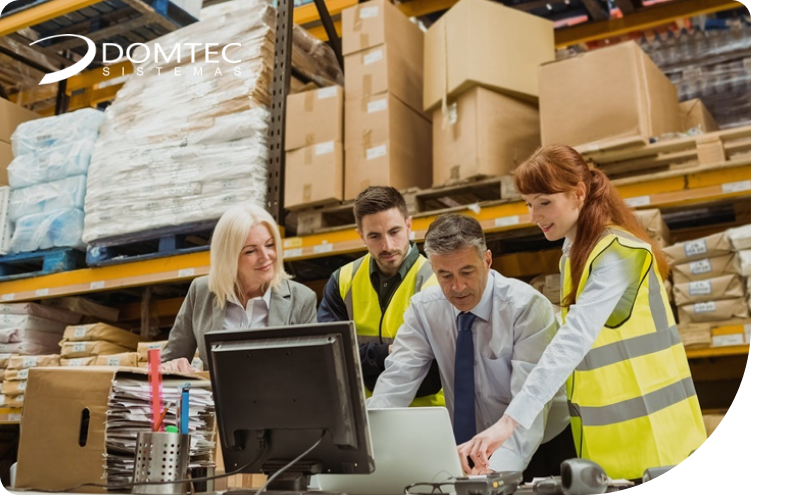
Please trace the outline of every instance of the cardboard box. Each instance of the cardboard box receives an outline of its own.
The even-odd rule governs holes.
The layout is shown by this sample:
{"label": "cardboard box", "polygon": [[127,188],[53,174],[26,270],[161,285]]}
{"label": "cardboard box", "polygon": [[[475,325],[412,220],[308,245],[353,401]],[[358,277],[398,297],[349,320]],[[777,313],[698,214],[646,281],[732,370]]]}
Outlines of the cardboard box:
{"label": "cardboard box", "polygon": [[62,340],[61,344],[61,358],[77,358],[101,355],[116,354],[126,352],[128,348],[104,341],[67,342]]}
{"label": "cardboard box", "polygon": [[587,52],[571,58],[543,65],[541,71],[540,109],[542,122],[542,145],[561,143],[575,147],[579,145],[589,151],[648,143],[650,138],[683,130],[676,88],[633,40],[619,44]]}
{"label": "cardboard box", "polygon": [[420,28],[413,24],[405,14],[392,4],[384,0],[373,0],[342,10],[342,55],[348,55],[392,42],[393,38],[389,34],[397,34],[404,38],[412,38],[419,37],[422,33]]}
{"label": "cardboard box", "polygon": [[0,141],[0,186],[8,186],[9,184],[7,172],[8,165],[10,164],[13,159],[13,154],[11,144],[6,142]]}
{"label": "cardboard box", "polygon": [[28,315],[35,316],[68,324],[75,324],[79,322],[81,318],[80,314],[68,310],[41,304],[30,302],[23,302],[19,303],[6,303],[0,304],[0,315],[6,314],[19,315]]}
{"label": "cardboard box", "polygon": [[103,341],[127,348],[129,350],[136,350],[138,345],[141,340],[140,336],[131,332],[103,323],[95,323],[93,324],[68,326],[64,331],[63,338],[63,342],[78,342]]}
{"label": "cardboard box", "polygon": [[392,186],[400,190],[416,187],[425,189],[431,186],[432,174],[431,123],[390,92],[362,100],[345,102],[346,131],[345,136],[345,200],[353,199],[362,191],[372,185]]}
{"label": "cardboard box", "polygon": [[96,364],[97,356],[87,356],[89,357],[66,358],[62,358],[60,361],[60,366],[64,367],[87,366],[91,366]]}
{"label": "cardboard box", "polygon": [[300,207],[307,207],[341,201],[344,193],[343,188],[344,175],[343,154],[343,145],[339,142],[330,141],[295,150],[286,153],[285,187],[284,207],[288,209]]}
{"label": "cardboard box", "polygon": [[330,141],[343,142],[343,113],[344,91],[341,87],[332,86],[312,91],[288,95],[286,105],[286,113],[285,150],[290,151]]}
{"label": "cardboard box", "polygon": [[672,266],[703,258],[711,258],[715,256],[721,256],[733,252],[733,247],[725,232],[719,232],[708,236],[671,245],[664,248],[664,253]]}
{"label": "cardboard box", "polygon": [[385,44],[344,56],[345,72],[345,100],[359,100],[388,92],[394,95],[420,114],[424,113],[422,106],[422,75],[423,33],[416,28],[411,31],[400,30],[387,32],[387,40]]}
{"label": "cardboard box", "polygon": [[151,349],[160,349],[162,354],[166,345],[167,345],[168,341],[164,340],[165,341],[145,342],[140,342],[137,347],[137,352],[139,356],[139,362],[145,361],[145,364],[148,360],[148,351]]}
{"label": "cardboard box", "polygon": [[671,266],[673,281],[675,285],[701,280],[707,280],[729,274],[739,275],[743,275],[742,262],[737,258],[736,253],[730,253],[725,255],[697,260],[682,264]]}
{"label": "cardboard box", "polygon": [[[31,120],[42,117],[40,115],[1,97],[0,98],[0,142],[11,143],[11,137],[19,124]],[[3,165],[1,161],[0,165]]]}
{"label": "cardboard box", "polygon": [[717,428],[725,416],[722,414],[703,414],[703,420],[707,436],[710,436]]}
{"label": "cardboard box", "polygon": [[5,369],[7,367],[9,360],[13,357],[19,356],[17,354],[7,353],[0,353],[0,368]]}
{"label": "cardboard box", "polygon": [[[106,414],[113,381],[119,376],[138,378],[147,384],[147,371],[136,368],[96,367],[34,368],[29,375],[24,414],[21,421],[16,488],[55,490],[75,486],[85,483],[105,483],[104,455],[106,451]],[[81,491],[93,493],[104,493],[105,489],[93,487],[83,487]],[[166,375],[192,379],[198,378],[192,374],[171,373]],[[85,439],[82,446],[78,439]]]}
{"label": "cardboard box", "polygon": [[687,132],[693,129],[696,129],[703,133],[709,133],[719,130],[718,124],[700,99],[692,99],[680,103],[679,105],[683,126],[683,131]]}
{"label": "cardboard box", "polygon": [[457,181],[483,175],[506,175],[513,171],[517,165],[528,158],[541,145],[538,109],[533,105],[481,87],[475,87],[455,98],[444,113],[440,107],[433,110],[433,185],[442,185],[450,181]]}
{"label": "cardboard box", "polygon": [[29,369],[5,369],[2,374],[4,378],[4,381],[20,381],[28,379]]}
{"label": "cardboard box", "polygon": [[72,296],[58,298],[46,299],[41,303],[49,306],[62,308],[85,316],[82,319],[89,319],[94,318],[111,322],[116,322],[119,317],[119,309],[101,305],[83,297]]}
{"label": "cardboard box", "polygon": [[542,96],[540,80],[539,65],[555,59],[554,29],[551,21],[486,0],[461,0],[432,25],[425,34],[424,81],[424,110],[431,110],[437,106],[475,86],[482,86],[518,98],[533,101]]}
{"label": "cardboard box", "polygon": [[740,227],[731,228],[726,230],[725,234],[731,244],[733,250],[738,251],[751,249],[751,223]]}
{"label": "cardboard box", "polygon": [[59,354],[29,356],[17,355],[11,356],[8,360],[6,368],[8,370],[17,370],[38,367],[58,366],[60,365],[59,361],[61,357]]}
{"label": "cardboard box", "polygon": [[678,329],[679,335],[684,347],[709,347],[712,341],[711,336],[711,326],[707,323],[683,323],[678,325]]}
{"label": "cardboard box", "polygon": [[0,392],[8,398],[18,395],[22,395],[25,393],[27,386],[27,380],[7,380],[2,382],[2,386],[0,386]]}
{"label": "cardboard box", "polygon": [[744,298],[702,302],[680,306],[678,308],[678,319],[680,323],[696,323],[728,320],[736,318],[744,319],[749,317],[749,313],[747,304]]}
{"label": "cardboard box", "polygon": [[738,268],[741,275],[746,276],[751,276],[751,249],[747,249],[736,252],[735,263]]}
{"label": "cardboard box", "polygon": [[702,302],[745,297],[745,291],[741,276],[729,274],[723,276],[700,281],[695,281],[686,283],[676,284],[673,290],[675,303],[677,306]]}
{"label": "cardboard box", "polygon": [[640,224],[650,238],[663,248],[670,243],[670,232],[669,228],[664,221],[659,209],[650,209],[646,210],[635,210],[634,212]]}
{"label": "cardboard box", "polygon": [[139,354],[135,352],[125,352],[127,353],[122,353],[110,355],[105,355],[97,356],[95,363],[98,366],[111,366],[134,367],[138,367],[139,358]]}

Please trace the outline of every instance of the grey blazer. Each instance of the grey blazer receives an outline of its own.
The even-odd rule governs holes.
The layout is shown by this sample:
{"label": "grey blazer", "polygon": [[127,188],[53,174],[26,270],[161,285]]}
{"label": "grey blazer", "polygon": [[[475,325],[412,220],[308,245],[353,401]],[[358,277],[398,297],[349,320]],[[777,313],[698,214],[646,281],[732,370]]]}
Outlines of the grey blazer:
{"label": "grey blazer", "polygon": [[[210,292],[208,285],[208,275],[197,278],[192,282],[187,295],[176,318],[166,346],[162,355],[162,362],[183,357],[191,361],[197,349],[205,369],[207,367],[207,359],[204,338],[205,333],[216,330],[223,330],[225,318],[225,310],[218,307],[215,294]],[[309,288],[293,281],[287,281],[271,291],[267,327],[312,323],[316,322],[316,294]]]}

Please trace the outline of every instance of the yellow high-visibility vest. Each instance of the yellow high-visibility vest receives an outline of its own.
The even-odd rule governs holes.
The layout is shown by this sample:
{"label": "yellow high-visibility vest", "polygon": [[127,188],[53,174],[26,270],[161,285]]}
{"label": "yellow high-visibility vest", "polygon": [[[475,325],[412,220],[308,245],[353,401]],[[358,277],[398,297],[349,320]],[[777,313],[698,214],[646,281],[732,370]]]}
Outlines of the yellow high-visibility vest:
{"label": "yellow high-visibility vest", "polygon": [[[646,260],[638,276],[640,282],[638,291],[631,295],[633,303],[620,303],[609,318],[591,349],[567,381],[567,395],[577,454],[600,464],[611,478],[640,479],[647,468],[674,465],[684,460],[705,441],[707,437],[687,358],[650,245],[621,229],[610,228],[590,254],[581,276],[577,292],[579,297],[591,272],[592,264],[602,253],[612,250],[642,249],[647,252]],[[565,255],[561,261],[562,283],[562,301],[571,289],[570,261]],[[562,308],[562,322],[566,317],[569,308]]]}
{"label": "yellow high-visibility vest", "polygon": [[[403,321],[403,317],[413,295],[422,290],[437,283],[428,260],[420,255],[393,294],[384,312],[381,310],[379,297],[371,282],[369,270],[371,256],[368,254],[340,268],[339,291],[347,309],[348,317],[355,322],[358,336],[359,344],[381,341],[385,344],[391,344]],[[424,407],[445,405],[443,390],[440,390],[437,394],[414,399],[410,405]],[[366,389],[367,397],[371,396],[371,392]]]}

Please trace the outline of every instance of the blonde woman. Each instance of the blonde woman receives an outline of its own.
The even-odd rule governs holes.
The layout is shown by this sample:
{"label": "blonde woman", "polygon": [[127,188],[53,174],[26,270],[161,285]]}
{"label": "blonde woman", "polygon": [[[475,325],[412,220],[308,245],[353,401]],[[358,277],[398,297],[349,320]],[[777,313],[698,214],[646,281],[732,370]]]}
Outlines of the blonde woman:
{"label": "blonde woman", "polygon": [[197,278],[193,281],[169,335],[169,340],[162,356],[162,369],[166,371],[193,371],[190,361],[198,348],[203,365],[208,366],[204,338],[205,333],[216,330],[232,330],[311,323],[316,322],[316,294],[307,287],[292,281],[284,269],[282,243],[278,227],[272,216],[262,208],[249,204],[233,206],[221,217],[214,230],[210,247],[211,267],[209,275]]}

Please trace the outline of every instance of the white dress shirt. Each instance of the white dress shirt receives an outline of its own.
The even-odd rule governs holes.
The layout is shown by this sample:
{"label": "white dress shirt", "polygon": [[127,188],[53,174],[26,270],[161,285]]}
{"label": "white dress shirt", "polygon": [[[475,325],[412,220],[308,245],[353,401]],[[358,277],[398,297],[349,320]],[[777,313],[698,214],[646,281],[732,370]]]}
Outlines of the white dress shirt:
{"label": "white dress shirt", "polygon": [[[507,278],[492,270],[481,300],[471,312],[477,316],[472,326],[475,354],[476,428],[479,433],[501,419],[514,394],[518,393],[530,371],[538,361],[558,328],[550,301],[529,285],[517,280]],[[438,284],[413,296],[404,316],[404,323],[397,332],[392,352],[386,360],[386,370],[380,375],[372,396],[366,403],[369,408],[405,407],[410,404],[433,359],[438,362],[447,406],[452,422],[454,398],[454,371],[458,311],[445,297]],[[562,432],[569,420],[563,388],[551,407],[545,407],[527,429],[520,428],[495,452],[490,461],[490,468],[496,471],[524,471],[538,445]]]}
{"label": "white dress shirt", "polygon": [[[631,307],[639,286],[641,269],[647,258],[646,251],[639,249],[631,249],[624,253],[614,250],[608,250],[596,258],[592,266],[592,270],[576,303],[570,306],[565,321],[528,377],[520,393],[516,395],[506,411],[508,415],[525,428],[534,423],[538,414],[542,411],[591,349],[608,319],[619,305],[618,311],[627,312],[622,306]],[[571,244],[566,238],[563,247],[563,256],[569,257]]]}
{"label": "white dress shirt", "polygon": [[228,298],[225,310],[224,330],[233,330],[255,328],[266,328],[269,311],[269,303],[271,295],[271,288],[268,288],[266,292],[263,296],[249,299],[244,307],[237,298]]}

